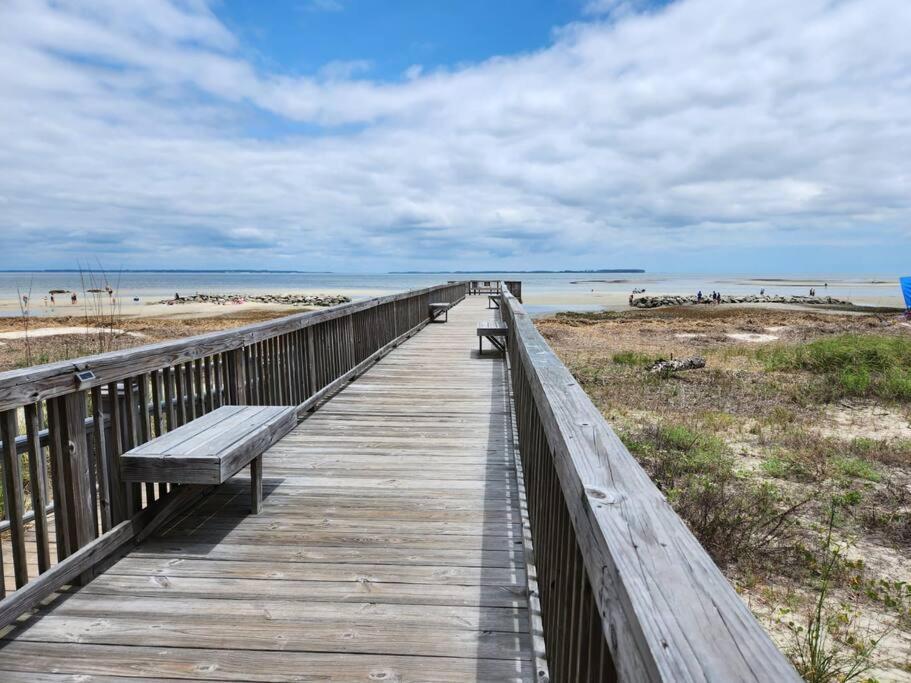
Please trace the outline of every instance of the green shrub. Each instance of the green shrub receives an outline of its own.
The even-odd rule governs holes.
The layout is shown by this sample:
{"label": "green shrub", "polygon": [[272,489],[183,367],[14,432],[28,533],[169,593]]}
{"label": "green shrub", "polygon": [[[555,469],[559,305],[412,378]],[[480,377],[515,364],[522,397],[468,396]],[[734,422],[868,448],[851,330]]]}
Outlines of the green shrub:
{"label": "green shrub", "polygon": [[795,513],[799,506],[786,507],[779,489],[768,483],[760,483],[736,472],[733,457],[723,442],[714,436],[680,424],[668,424],[623,437],[627,446],[637,457],[656,484],[719,566],[723,567],[736,564],[741,569],[752,570],[781,559],[797,550],[799,544],[792,542],[796,524]]}
{"label": "green shrub", "polygon": [[805,370],[824,377],[826,382],[825,388],[834,396],[869,396],[898,401],[911,401],[911,339],[905,336],[844,334],[799,345],[780,345],[758,350],[757,355],[770,371]]}
{"label": "green shrub", "polygon": [[880,480],[881,476],[875,467],[868,461],[860,458],[850,457],[839,457],[834,459],[834,465],[837,472],[843,476],[853,478],[857,478],[875,482]]}

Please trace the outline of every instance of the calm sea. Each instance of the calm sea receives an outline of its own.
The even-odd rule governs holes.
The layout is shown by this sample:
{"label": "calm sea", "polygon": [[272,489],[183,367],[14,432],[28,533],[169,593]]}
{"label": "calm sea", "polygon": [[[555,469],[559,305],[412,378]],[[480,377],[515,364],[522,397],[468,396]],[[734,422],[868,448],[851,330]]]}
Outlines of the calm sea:
{"label": "calm sea", "polygon": [[605,296],[605,303],[622,301],[634,288],[654,293],[692,294],[717,290],[727,294],[758,294],[763,287],[768,294],[807,294],[812,285],[818,293],[862,303],[901,303],[896,275],[754,275],[634,273],[517,273],[495,272],[480,274],[441,273],[429,274],[264,273],[260,272],[114,272],[81,275],[77,272],[0,272],[0,299],[8,302],[17,299],[17,286],[23,294],[31,288],[33,302],[37,303],[52,289],[75,291],[80,297],[86,289],[110,285],[124,302],[137,298],[143,302],[196,293],[236,293],[243,294],[299,292],[344,293],[356,299],[412,289],[453,280],[472,279],[505,279],[522,281],[524,297],[530,310],[537,313],[555,310],[591,310],[601,308],[602,304],[584,302],[594,292]]}

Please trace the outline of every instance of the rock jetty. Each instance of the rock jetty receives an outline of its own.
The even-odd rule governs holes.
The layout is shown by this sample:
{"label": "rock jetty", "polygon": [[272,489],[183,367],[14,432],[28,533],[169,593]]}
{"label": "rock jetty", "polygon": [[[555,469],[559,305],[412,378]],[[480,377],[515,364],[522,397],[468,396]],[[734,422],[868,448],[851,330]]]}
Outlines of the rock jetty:
{"label": "rock jetty", "polygon": [[296,306],[305,306],[326,307],[351,302],[350,297],[342,295],[313,295],[279,294],[250,295],[234,294],[202,294],[198,293],[188,296],[183,296],[179,298],[162,300],[156,303],[169,305],[195,303],[208,303],[224,305],[250,302]]}
{"label": "rock jetty", "polygon": [[[730,304],[747,304],[760,303],[814,305],[829,305],[854,306],[851,302],[827,296],[823,297],[797,296],[762,296],[756,295],[740,296],[722,295],[719,303]],[[711,297],[705,297],[699,302],[696,296],[669,296],[645,296],[634,298],[632,302],[632,307],[647,309],[665,306],[678,306],[696,304],[712,304]]]}

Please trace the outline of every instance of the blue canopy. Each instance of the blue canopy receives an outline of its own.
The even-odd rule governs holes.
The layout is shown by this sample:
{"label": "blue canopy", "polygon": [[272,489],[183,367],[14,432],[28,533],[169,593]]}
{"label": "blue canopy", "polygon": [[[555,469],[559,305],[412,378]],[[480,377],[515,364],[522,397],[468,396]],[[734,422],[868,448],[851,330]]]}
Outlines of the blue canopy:
{"label": "blue canopy", "polygon": [[911,276],[900,278],[900,283],[906,307],[911,309]]}

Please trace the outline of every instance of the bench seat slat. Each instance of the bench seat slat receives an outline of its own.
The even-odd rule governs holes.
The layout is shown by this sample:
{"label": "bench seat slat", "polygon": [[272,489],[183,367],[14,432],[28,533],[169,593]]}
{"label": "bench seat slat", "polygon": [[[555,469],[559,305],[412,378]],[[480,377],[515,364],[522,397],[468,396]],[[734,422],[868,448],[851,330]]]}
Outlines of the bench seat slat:
{"label": "bench seat slat", "polygon": [[224,406],[218,409],[191,421],[177,429],[132,449],[129,453],[156,454],[161,454],[180,447],[183,443],[197,435],[215,427],[232,416],[243,410],[245,406]]}
{"label": "bench seat slat", "polygon": [[[205,420],[208,415],[191,422],[166,435],[125,453],[121,458],[122,480],[127,481],[202,484],[222,484],[290,431],[296,424],[296,408],[289,406],[225,406],[209,414],[221,412],[220,419]],[[158,447],[156,442],[176,434],[178,438],[167,439],[171,447]],[[179,438],[183,430],[191,434],[188,438]],[[203,431],[194,423],[204,421]]]}
{"label": "bench seat slat", "polygon": [[211,433],[205,432],[182,444],[179,451],[188,456],[213,455],[231,447],[236,442],[244,438],[266,420],[272,419],[276,415],[283,411],[284,407],[257,406],[244,409],[243,413],[236,414],[228,421],[220,423],[218,429],[213,429]]}
{"label": "bench seat slat", "polygon": [[477,325],[477,336],[507,336],[507,326],[505,322],[503,322],[492,320],[488,320],[484,321],[479,321]]}

